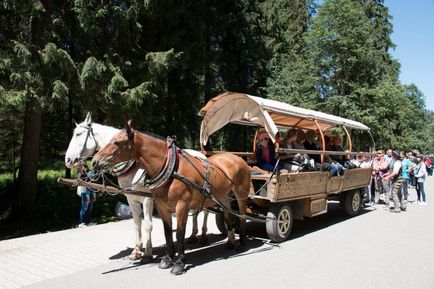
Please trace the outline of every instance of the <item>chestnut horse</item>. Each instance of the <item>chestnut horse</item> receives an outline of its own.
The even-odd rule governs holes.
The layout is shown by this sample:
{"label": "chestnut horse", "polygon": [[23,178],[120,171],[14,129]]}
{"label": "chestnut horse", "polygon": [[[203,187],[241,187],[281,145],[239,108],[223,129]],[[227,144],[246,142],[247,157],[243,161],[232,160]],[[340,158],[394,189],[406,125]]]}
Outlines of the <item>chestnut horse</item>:
{"label": "chestnut horse", "polygon": [[[229,211],[225,208],[230,208],[230,193],[234,192],[238,205],[240,214],[245,215],[247,198],[249,193],[251,180],[249,167],[243,159],[231,153],[218,153],[205,160],[199,160],[190,156],[175,146],[172,141],[166,141],[151,135],[134,131],[131,127],[131,121],[129,121],[125,129],[116,134],[109,143],[96,154],[92,161],[95,170],[102,170],[110,168],[117,163],[129,160],[137,160],[146,171],[145,182],[151,190],[159,214],[163,222],[166,242],[166,253],[158,267],[164,269],[172,267],[171,273],[177,275],[184,272],[185,250],[184,245],[185,231],[189,210],[212,207],[219,203],[222,207],[228,231],[228,240],[226,244],[228,248],[235,248],[235,237],[232,224],[229,220]],[[176,234],[178,253],[175,260],[175,249],[172,232],[172,213],[176,214],[177,229]],[[245,219],[240,217],[240,246],[245,244]]]}

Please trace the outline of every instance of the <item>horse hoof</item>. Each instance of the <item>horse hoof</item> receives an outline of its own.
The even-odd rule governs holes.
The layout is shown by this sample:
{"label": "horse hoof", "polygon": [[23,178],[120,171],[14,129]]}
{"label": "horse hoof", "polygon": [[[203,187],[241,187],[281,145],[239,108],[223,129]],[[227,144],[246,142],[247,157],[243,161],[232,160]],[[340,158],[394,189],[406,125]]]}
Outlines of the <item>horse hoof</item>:
{"label": "horse hoof", "polygon": [[183,262],[178,260],[178,261],[174,263],[172,268],[170,272],[171,274],[175,275],[179,275],[185,272],[184,271],[185,266]]}
{"label": "horse hoof", "polygon": [[145,255],[140,259],[142,260],[140,260],[142,264],[154,263],[153,262],[153,256],[151,255]]}
{"label": "horse hoof", "polygon": [[198,242],[198,238],[195,236],[190,236],[188,239],[188,243],[197,243]]}
{"label": "horse hoof", "polygon": [[227,242],[226,245],[226,249],[228,250],[232,250],[236,247],[235,246],[232,242]]}
{"label": "horse hoof", "polygon": [[142,253],[140,252],[132,252],[128,257],[129,259],[133,261],[140,260],[142,257]]}
{"label": "horse hoof", "polygon": [[173,266],[173,262],[171,258],[167,256],[164,256],[161,260],[159,266],[157,266],[161,269],[167,269]]}
{"label": "horse hoof", "polygon": [[200,244],[204,245],[208,243],[208,238],[205,234],[205,236],[202,236],[200,239]]}
{"label": "horse hoof", "polygon": [[237,248],[235,248],[237,252],[242,252],[246,251],[246,247],[245,244],[241,244],[241,243],[237,246],[235,247]]}

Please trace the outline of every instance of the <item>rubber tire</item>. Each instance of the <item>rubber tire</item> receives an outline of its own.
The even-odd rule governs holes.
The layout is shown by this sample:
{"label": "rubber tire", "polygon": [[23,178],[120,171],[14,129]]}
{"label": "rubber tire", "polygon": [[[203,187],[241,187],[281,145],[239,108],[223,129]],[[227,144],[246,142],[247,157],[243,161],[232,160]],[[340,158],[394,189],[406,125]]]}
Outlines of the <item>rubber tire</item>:
{"label": "rubber tire", "polygon": [[[227,235],[227,227],[224,218],[223,212],[219,213],[216,213],[215,216],[216,223],[217,227],[222,234]],[[238,217],[231,214],[229,214],[230,220],[234,229],[235,233],[239,233],[240,225],[240,220]]]}
{"label": "rubber tire", "polygon": [[266,231],[270,240],[273,242],[282,242],[288,239],[291,232],[293,221],[293,214],[292,210],[290,206],[286,204],[272,204],[269,209],[267,214],[266,227]]}
{"label": "rubber tire", "polygon": [[359,190],[351,190],[353,191],[349,191],[345,194],[345,198],[344,207],[346,213],[351,216],[354,216],[360,213],[362,205],[362,201],[363,199],[361,195],[361,191]]}

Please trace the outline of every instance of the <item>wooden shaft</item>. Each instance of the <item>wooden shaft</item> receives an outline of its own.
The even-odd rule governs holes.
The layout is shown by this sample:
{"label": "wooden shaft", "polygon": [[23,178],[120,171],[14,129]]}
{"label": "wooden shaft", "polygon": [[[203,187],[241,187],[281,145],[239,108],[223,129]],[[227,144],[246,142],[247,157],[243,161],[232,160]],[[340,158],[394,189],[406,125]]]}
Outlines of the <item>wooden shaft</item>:
{"label": "wooden shaft", "polygon": [[67,185],[72,187],[80,185],[96,191],[102,191],[110,193],[121,193],[127,195],[134,195],[146,197],[151,197],[152,199],[152,193],[150,192],[141,191],[133,190],[120,190],[117,188],[112,186],[108,186],[84,181],[79,179],[73,179],[63,178],[59,177],[57,181],[59,183]]}

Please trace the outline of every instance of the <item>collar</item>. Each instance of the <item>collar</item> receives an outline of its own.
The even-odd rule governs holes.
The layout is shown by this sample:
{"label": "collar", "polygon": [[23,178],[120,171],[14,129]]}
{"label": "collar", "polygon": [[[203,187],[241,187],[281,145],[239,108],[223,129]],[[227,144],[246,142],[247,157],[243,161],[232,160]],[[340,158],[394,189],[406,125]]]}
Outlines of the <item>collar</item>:
{"label": "collar", "polygon": [[167,137],[166,144],[167,142],[167,154],[165,164],[158,174],[154,178],[150,179],[145,179],[145,185],[150,189],[156,189],[162,187],[168,183],[176,170],[178,166],[179,162],[179,150],[176,145],[174,139]]}
{"label": "collar", "polygon": [[115,165],[113,170],[112,175],[118,177],[128,174],[131,170],[136,164],[136,161],[132,160],[130,160],[128,161],[122,162]]}

